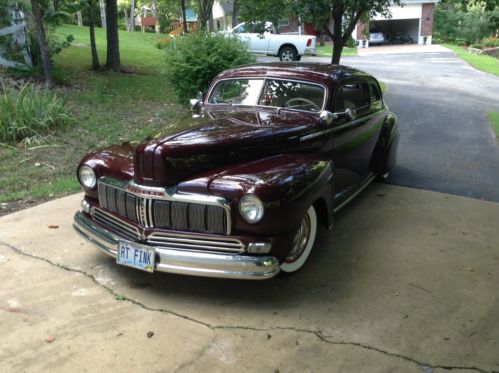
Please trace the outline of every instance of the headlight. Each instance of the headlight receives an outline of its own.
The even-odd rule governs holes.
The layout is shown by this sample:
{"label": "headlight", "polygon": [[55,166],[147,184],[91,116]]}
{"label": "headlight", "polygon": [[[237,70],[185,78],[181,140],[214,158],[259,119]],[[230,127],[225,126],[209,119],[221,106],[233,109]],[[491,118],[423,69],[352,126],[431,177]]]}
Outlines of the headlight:
{"label": "headlight", "polygon": [[96,186],[97,179],[95,173],[92,168],[86,165],[84,165],[80,167],[78,174],[80,182],[83,186],[87,188],[92,189]]}
{"label": "headlight", "polygon": [[246,194],[240,199],[239,204],[239,210],[242,217],[249,223],[256,223],[260,221],[263,217],[264,213],[264,208],[262,203],[260,199],[256,196],[252,194]]}

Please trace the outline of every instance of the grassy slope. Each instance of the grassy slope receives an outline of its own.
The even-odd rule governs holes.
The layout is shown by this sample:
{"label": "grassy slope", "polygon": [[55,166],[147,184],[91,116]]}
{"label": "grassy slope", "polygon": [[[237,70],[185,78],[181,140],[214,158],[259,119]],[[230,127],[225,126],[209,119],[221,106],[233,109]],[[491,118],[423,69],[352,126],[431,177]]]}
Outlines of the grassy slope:
{"label": "grassy slope", "polygon": [[[154,132],[161,126],[177,118],[184,110],[172,103],[170,88],[162,76],[162,67],[164,52],[155,48],[154,44],[159,36],[150,34],[120,32],[120,47],[122,63],[129,72],[125,74],[105,72],[96,72],[89,70],[91,60],[89,44],[88,27],[65,26],[57,29],[57,33],[61,35],[73,34],[75,38],[74,44],[56,57],[57,75],[62,81],[56,92],[65,99],[73,117],[72,126],[64,132],[55,134],[43,139],[41,146],[30,148],[20,148],[0,147],[0,202],[24,199],[45,199],[79,190],[75,175],[76,165],[80,158],[90,149],[126,140],[140,139]],[[100,62],[105,64],[105,32],[99,28],[96,33]]]}
{"label": "grassy slope", "polygon": [[487,117],[496,136],[496,140],[498,140],[499,142],[499,112],[491,112],[487,114]]}
{"label": "grassy slope", "polygon": [[450,44],[445,44],[444,46],[454,51],[456,55],[477,69],[486,72],[499,76],[499,59],[484,55],[476,55],[468,52],[462,47]]}

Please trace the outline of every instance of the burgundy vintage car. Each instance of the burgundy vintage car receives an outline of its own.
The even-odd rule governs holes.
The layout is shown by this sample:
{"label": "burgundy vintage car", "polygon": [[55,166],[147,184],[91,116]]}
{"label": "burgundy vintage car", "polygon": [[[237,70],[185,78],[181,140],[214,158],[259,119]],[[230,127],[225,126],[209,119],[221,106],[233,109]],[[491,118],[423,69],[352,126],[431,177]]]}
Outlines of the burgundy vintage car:
{"label": "burgundy vintage car", "polygon": [[151,272],[155,271],[202,276],[244,279],[268,279],[281,272],[295,272],[303,266],[313,247],[319,222],[330,229],[333,225],[333,215],[376,178],[384,179],[395,164],[399,136],[396,117],[386,106],[377,80],[364,72],[338,65],[293,63],[249,64],[222,72],[212,82],[206,94],[192,101],[194,114],[186,120],[170,125],[161,133],[140,143],[126,143],[87,154],[80,162],[77,175],[85,193],[81,209],[74,217],[75,229],[120,264]]}

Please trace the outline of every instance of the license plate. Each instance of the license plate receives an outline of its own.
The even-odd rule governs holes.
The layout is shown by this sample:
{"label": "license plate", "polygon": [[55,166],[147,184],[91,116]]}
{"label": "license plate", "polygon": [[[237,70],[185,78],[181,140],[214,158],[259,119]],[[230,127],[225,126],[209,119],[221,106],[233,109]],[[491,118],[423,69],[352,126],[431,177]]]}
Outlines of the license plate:
{"label": "license plate", "polygon": [[118,246],[118,251],[117,255],[116,260],[118,264],[127,266],[153,273],[154,269],[155,259],[155,249],[148,246],[126,241],[119,241]]}

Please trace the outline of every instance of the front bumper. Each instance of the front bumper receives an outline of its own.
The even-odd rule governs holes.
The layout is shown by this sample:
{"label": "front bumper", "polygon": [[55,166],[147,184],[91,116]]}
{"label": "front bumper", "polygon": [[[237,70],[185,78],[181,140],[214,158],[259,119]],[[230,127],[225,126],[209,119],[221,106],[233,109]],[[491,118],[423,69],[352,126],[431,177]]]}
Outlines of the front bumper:
{"label": "front bumper", "polygon": [[[155,248],[156,254],[155,271],[198,276],[223,278],[263,280],[271,278],[278,274],[280,270],[279,261],[273,256],[256,256],[234,255],[175,250],[162,247]],[[77,212],[74,217],[73,226],[78,233],[101,249],[105,253],[116,258],[118,241],[124,238],[98,225],[91,219],[81,212]]]}

